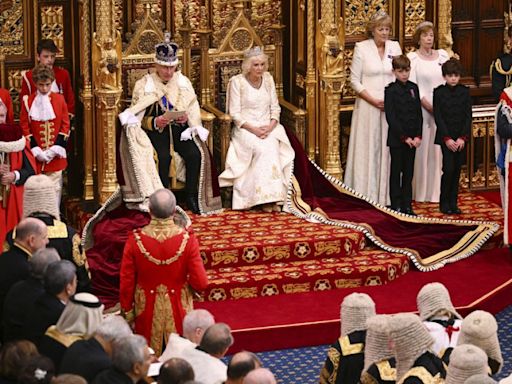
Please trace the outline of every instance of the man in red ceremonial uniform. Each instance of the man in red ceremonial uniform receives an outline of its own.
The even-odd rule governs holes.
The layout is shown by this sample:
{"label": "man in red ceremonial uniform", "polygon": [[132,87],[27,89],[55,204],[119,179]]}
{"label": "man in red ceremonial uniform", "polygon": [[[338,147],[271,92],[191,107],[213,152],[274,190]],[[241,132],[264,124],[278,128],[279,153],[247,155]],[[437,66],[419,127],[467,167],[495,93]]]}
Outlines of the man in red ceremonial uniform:
{"label": "man in red ceremonial uniform", "polygon": [[[58,49],[52,39],[41,39],[37,45],[37,58],[38,62],[50,68],[54,74],[54,79],[51,90],[54,93],[59,93],[63,95],[65,100],[70,118],[74,117],[75,111],[75,98],[71,83],[70,76],[67,70],[60,67],[54,66],[56,55]],[[37,89],[33,75],[33,70],[30,70],[23,73],[23,77],[22,86],[20,94],[20,100],[22,100],[24,95],[30,95],[36,93]]]}
{"label": "man in red ceremonial uniform", "polygon": [[204,266],[200,255],[198,242],[194,234],[175,224],[173,218],[176,207],[176,198],[168,189],[159,189],[149,197],[149,208],[152,219],[147,226],[134,230],[129,236],[125,246],[121,265],[120,280],[120,299],[121,309],[127,321],[135,325],[134,331],[146,337],[150,346],[154,349],[158,357],[162,352],[163,344],[171,333],[183,334],[182,323],[186,312],[192,309],[192,296],[190,290],[201,291],[207,287],[208,281]]}
{"label": "man in red ceremonial uniform", "polygon": [[23,132],[30,144],[31,150],[37,161],[37,172],[46,174],[55,184],[59,201],[62,187],[62,172],[67,166],[67,156],[65,148],[69,135],[70,125],[67,107],[63,96],[50,90],[54,79],[52,69],[40,64],[33,69],[33,77],[38,91],[30,96],[24,96],[21,107],[20,122]]}
{"label": "man in red ceremonial uniform", "polygon": [[3,88],[0,88],[0,105],[2,105],[3,104],[6,108],[6,120],[1,123],[6,123],[10,124],[14,123],[14,116],[13,111],[12,100],[11,98],[8,90]]}
{"label": "man in red ceremonial uniform", "polygon": [[1,244],[3,244],[6,233],[14,228],[22,218],[23,210],[23,186],[28,177],[35,174],[35,161],[29,149],[25,138],[19,125],[10,124],[6,124],[7,108],[4,104],[0,104],[0,238]]}

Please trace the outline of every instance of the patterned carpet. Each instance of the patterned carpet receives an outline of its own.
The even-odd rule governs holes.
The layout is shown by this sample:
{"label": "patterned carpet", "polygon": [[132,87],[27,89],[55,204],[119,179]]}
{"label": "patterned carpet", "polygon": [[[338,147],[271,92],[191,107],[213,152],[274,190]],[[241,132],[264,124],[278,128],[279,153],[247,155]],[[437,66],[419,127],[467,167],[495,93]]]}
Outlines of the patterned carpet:
{"label": "patterned carpet", "polygon": [[[257,353],[265,367],[269,368],[275,374],[279,384],[309,384],[318,383],[319,373],[324,361],[328,345],[310,347]],[[504,366],[500,373],[494,379],[501,379],[506,377],[512,373],[512,306],[509,307],[496,315],[499,329],[499,338],[504,360]]]}

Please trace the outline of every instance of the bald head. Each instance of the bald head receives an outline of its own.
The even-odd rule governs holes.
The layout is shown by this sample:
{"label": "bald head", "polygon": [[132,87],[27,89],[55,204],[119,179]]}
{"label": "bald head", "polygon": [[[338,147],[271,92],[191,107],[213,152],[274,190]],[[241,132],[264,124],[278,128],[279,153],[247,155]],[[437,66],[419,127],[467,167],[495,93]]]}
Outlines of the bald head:
{"label": "bald head", "polygon": [[172,217],[176,209],[176,199],[174,195],[170,190],[166,189],[159,189],[152,194],[149,198],[149,210],[152,216],[156,218],[162,219],[166,219]]}
{"label": "bald head", "polygon": [[270,370],[265,368],[257,368],[257,369],[250,371],[244,379],[242,384],[278,384],[274,376]]}
{"label": "bald head", "polygon": [[38,219],[29,217],[24,219],[20,221],[16,228],[16,242],[19,243],[33,253],[39,249],[45,247],[48,242],[48,236],[46,224],[42,221]]}
{"label": "bald head", "polygon": [[242,382],[241,380],[251,371],[262,366],[261,362],[257,355],[251,352],[247,351],[242,351],[233,355],[233,356],[228,365],[227,372],[228,379],[232,382]]}

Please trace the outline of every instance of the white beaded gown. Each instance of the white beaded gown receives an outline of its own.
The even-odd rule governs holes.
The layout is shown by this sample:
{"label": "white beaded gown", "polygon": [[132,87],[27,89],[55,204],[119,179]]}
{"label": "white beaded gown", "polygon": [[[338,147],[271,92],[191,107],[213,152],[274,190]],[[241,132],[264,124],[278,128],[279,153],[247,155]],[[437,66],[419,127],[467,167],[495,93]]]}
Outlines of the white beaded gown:
{"label": "white beaded gown", "polygon": [[250,208],[260,204],[285,202],[288,185],[291,178],[292,166],[295,155],[283,126],[279,123],[265,139],[261,139],[244,128],[239,128],[246,122],[256,125],[264,125],[269,124],[271,119],[279,120],[280,108],[273,78],[269,73],[265,71],[261,85],[258,89],[251,85],[244,75],[237,75],[230,79],[227,101],[227,111],[235,122],[229,148],[227,153],[225,169],[219,177],[219,183],[221,187],[233,186],[232,208],[237,210]]}
{"label": "white beaded gown", "polygon": [[[384,113],[358,96],[356,100],[352,118],[346,168],[344,179],[345,184],[368,197],[375,202],[385,205],[389,203],[389,173],[390,157],[387,145],[388,126]],[[401,49],[398,42],[390,40],[386,41],[384,55],[381,61],[377,47],[373,39],[370,39],[356,43],[351,69],[351,86],[358,95],[364,89],[373,97],[383,100],[385,86],[395,80],[391,64],[393,56],[401,55]]]}
{"label": "white beaded gown", "polygon": [[[413,184],[413,200],[421,202],[439,202],[441,185],[442,167],[442,155],[440,146],[434,144],[435,136],[437,131],[433,114],[422,108],[423,119],[422,136],[422,143],[416,150]],[[422,57],[415,52],[411,52],[407,55],[411,61],[411,71],[410,80],[418,85],[420,98],[425,97],[431,105],[433,102],[433,90],[438,86],[445,83],[441,69],[442,64],[450,58],[448,54],[445,50],[439,49],[437,58],[433,60],[428,60]]]}

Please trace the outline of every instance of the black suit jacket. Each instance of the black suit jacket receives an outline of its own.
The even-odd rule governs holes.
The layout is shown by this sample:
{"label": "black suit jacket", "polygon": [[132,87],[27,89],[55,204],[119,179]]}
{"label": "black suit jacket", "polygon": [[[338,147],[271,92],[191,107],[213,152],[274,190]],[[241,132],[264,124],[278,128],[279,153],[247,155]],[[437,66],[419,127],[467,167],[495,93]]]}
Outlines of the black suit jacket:
{"label": "black suit jacket", "polygon": [[112,361],[99,342],[94,337],[87,340],[81,340],[77,341],[70,346],[65,353],[61,361],[60,366],[59,374],[75,374],[81,376],[87,380],[87,382],[92,382],[99,373],[111,367],[112,365]]}
{"label": "black suit jacket", "polygon": [[472,117],[471,100],[468,87],[460,84],[453,87],[446,85],[441,85],[434,89],[433,104],[435,121],[437,127],[435,143],[440,145],[444,143],[444,138],[449,137],[455,140],[464,137],[468,137],[471,131]]}
{"label": "black suit jacket", "polygon": [[35,302],[44,292],[44,288],[41,281],[31,276],[28,279],[17,282],[11,287],[5,299],[3,310],[3,330],[4,342],[23,339],[23,328],[27,315],[32,309]]}
{"label": "black suit jacket", "polygon": [[25,323],[23,327],[23,333],[24,337],[38,345],[42,337],[45,333],[49,326],[56,324],[65,307],[65,305],[56,297],[45,292],[36,300],[32,308],[31,312],[27,315]]}
{"label": "black suit jacket", "polygon": [[407,138],[421,137],[423,120],[422,115],[421,104],[418,87],[415,83],[408,81],[405,84],[397,80],[386,87],[384,100],[385,106],[385,113],[389,128],[387,143],[388,147],[400,147]]}

